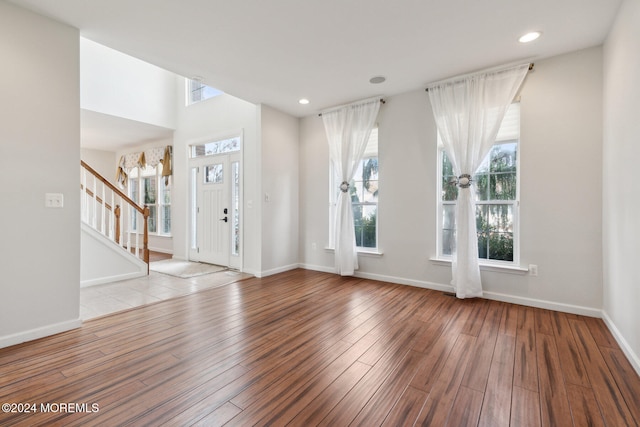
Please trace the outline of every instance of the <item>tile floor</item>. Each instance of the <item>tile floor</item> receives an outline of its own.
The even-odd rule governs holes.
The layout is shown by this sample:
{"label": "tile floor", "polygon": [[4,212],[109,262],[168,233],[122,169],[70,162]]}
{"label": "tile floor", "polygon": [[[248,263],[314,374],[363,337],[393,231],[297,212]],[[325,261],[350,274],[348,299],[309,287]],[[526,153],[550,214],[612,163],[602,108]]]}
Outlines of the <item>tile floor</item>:
{"label": "tile floor", "polygon": [[148,276],[106,284],[81,288],[80,295],[80,315],[83,320],[87,320],[131,308],[172,298],[210,288],[224,285],[252,276],[248,274],[229,270],[186,279],[184,279],[151,271]]}

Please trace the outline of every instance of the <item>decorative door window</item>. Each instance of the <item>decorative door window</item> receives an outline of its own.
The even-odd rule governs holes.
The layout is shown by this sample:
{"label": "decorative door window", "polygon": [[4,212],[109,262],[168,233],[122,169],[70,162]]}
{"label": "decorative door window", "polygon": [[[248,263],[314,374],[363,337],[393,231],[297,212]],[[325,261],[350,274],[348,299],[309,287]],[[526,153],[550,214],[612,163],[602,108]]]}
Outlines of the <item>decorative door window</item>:
{"label": "decorative door window", "polygon": [[223,183],[223,164],[213,164],[211,165],[204,166],[204,182],[207,184],[216,184]]}

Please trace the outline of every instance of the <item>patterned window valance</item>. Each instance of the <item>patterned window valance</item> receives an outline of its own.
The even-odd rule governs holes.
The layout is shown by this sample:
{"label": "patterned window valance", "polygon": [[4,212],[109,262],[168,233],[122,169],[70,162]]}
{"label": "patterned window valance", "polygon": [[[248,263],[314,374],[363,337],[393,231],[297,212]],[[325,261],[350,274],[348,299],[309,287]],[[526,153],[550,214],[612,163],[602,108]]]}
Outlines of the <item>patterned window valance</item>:
{"label": "patterned window valance", "polygon": [[128,172],[135,167],[137,167],[142,154],[143,155],[144,153],[130,153],[123,156],[124,160],[124,163],[121,158],[120,166],[127,172]]}
{"label": "patterned window valance", "polygon": [[163,160],[165,149],[165,147],[157,147],[152,149],[145,151],[146,159],[146,163],[148,166],[155,167]]}
{"label": "patterned window valance", "polygon": [[170,145],[165,147],[155,147],[141,152],[125,154],[126,155],[121,156],[116,173],[116,181],[123,186],[127,186],[127,177],[132,168],[138,167],[143,168],[147,166],[156,167],[159,163],[163,163],[163,171],[162,176],[167,177],[172,174],[171,162],[172,148]]}

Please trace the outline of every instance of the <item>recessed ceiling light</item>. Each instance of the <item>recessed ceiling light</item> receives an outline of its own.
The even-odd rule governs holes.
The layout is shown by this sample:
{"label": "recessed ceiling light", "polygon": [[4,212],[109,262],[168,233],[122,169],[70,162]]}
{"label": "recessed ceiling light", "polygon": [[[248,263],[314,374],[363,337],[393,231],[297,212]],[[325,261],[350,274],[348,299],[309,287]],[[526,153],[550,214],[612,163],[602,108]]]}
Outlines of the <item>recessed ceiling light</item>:
{"label": "recessed ceiling light", "polygon": [[373,77],[368,81],[372,84],[378,84],[382,83],[386,81],[386,78],[383,76],[376,76],[374,77]]}
{"label": "recessed ceiling light", "polygon": [[530,32],[522,36],[518,39],[520,43],[526,43],[531,42],[537,39],[543,34],[539,31],[533,31],[535,32]]}
{"label": "recessed ceiling light", "polygon": [[305,105],[309,104],[310,101],[308,99],[304,98],[303,98],[298,101],[300,105]]}

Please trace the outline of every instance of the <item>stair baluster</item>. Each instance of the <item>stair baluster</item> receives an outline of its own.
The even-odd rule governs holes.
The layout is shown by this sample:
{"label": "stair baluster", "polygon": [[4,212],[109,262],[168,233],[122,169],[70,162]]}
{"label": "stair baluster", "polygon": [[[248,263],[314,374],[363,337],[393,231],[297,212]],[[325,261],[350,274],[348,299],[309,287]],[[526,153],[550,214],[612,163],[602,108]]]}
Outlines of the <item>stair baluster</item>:
{"label": "stair baluster", "polygon": [[[142,259],[147,265],[147,274],[149,261],[148,236],[148,218],[151,210],[146,206],[141,207],[120,190],[83,161],[81,161],[81,201],[82,213],[81,217],[84,222],[127,251]],[[93,188],[88,188],[87,173],[93,176],[92,182]],[[122,212],[122,206],[125,206],[126,213],[123,224]],[[135,246],[132,246],[132,234],[135,234],[134,239]],[[142,246],[140,242],[140,231],[142,231]],[[102,185],[100,193],[97,185]],[[109,194],[110,203],[106,203]],[[133,220],[137,226],[133,229]],[[144,227],[140,230],[141,221]]]}

